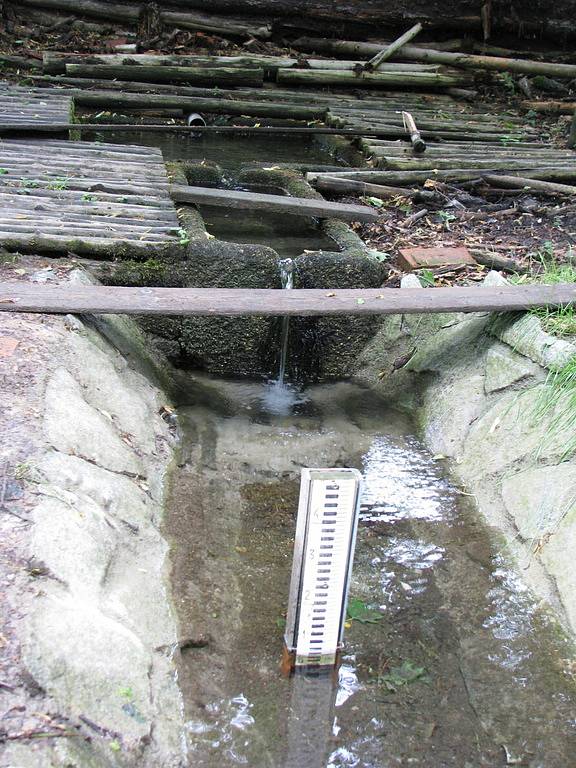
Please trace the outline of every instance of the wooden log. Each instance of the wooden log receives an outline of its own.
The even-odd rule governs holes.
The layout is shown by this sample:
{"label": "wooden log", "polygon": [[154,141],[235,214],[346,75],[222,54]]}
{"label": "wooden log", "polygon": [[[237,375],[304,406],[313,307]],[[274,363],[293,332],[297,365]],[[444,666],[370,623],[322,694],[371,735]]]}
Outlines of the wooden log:
{"label": "wooden log", "polygon": [[544,181],[522,177],[503,175],[483,175],[484,180],[493,186],[515,189],[528,189],[535,192],[540,192],[544,194],[553,196],[562,195],[566,195],[570,196],[576,194],[576,186],[569,185]]}
{"label": "wooden log", "polygon": [[264,194],[198,187],[172,185],[169,190],[173,200],[179,203],[187,203],[220,206],[230,208],[274,211],[298,215],[311,216],[323,218],[334,218],[350,221],[375,221],[378,217],[378,213],[367,206],[348,205],[313,199]]}
{"label": "wooden log", "polygon": [[575,108],[572,118],[570,131],[567,143],[568,148],[576,148],[576,110]]}
{"label": "wooden log", "polygon": [[[482,172],[474,168],[473,170],[460,169],[456,170],[434,172],[428,171],[408,171],[400,172],[377,170],[347,170],[336,173],[332,172],[328,175],[371,183],[395,186],[406,186],[422,184],[429,179],[440,181],[465,181],[480,178]],[[318,176],[327,174],[319,174],[311,172],[306,173],[306,179],[313,184]]]}
{"label": "wooden log", "polygon": [[227,37],[254,38],[265,39],[270,38],[273,26],[269,23],[260,23],[256,20],[250,21],[246,19],[223,16],[217,16],[210,14],[184,12],[177,12],[165,10],[160,10],[160,17],[163,24],[179,28],[210,32]]}
{"label": "wooden log", "polygon": [[89,91],[75,90],[70,92],[78,106],[111,110],[138,108],[168,108],[183,109],[193,112],[242,116],[305,120],[322,119],[326,114],[326,107],[300,104],[282,104],[213,98],[191,98],[178,96],[129,93],[117,93],[113,91]]}
{"label": "wooden log", "polygon": [[[331,135],[357,137],[367,137],[404,138],[406,134],[403,128],[395,126],[383,126],[379,128],[366,128],[295,126],[233,126],[227,125],[193,126],[169,124],[147,124],[63,123],[42,124],[26,122],[0,122],[0,134],[4,136],[59,133],[69,130],[85,133],[120,133],[124,132],[135,133],[194,133],[203,134],[218,133],[244,135],[292,135],[297,136]],[[500,142],[500,134],[472,134],[430,131],[421,131],[422,135],[428,138],[465,138],[472,142],[477,141],[488,147],[486,141]],[[307,114],[310,119],[315,114],[317,119],[321,117],[312,106]],[[204,112],[212,111],[199,106],[200,99],[193,103]],[[243,102],[226,102],[232,105],[232,109]],[[97,101],[101,106],[103,99],[99,94]],[[304,108],[299,107],[294,111],[304,113]],[[260,105],[273,107],[274,105]]]}
{"label": "wooden log", "polygon": [[[44,51],[42,65],[35,59],[36,66],[41,66],[46,74],[65,74],[67,64],[98,65],[126,65],[165,66],[262,68],[266,73],[274,74],[280,69],[302,67],[302,57],[257,55],[249,54],[233,56],[139,54],[73,54],[49,51]],[[338,60],[306,58],[306,68],[321,69],[353,70],[363,66],[363,60]],[[393,62],[382,65],[381,71],[440,71],[441,65]]]}
{"label": "wooden log", "polygon": [[19,0],[20,5],[67,11],[77,15],[84,15],[106,20],[108,22],[125,22],[136,25],[140,16],[141,6],[135,4],[107,3],[96,0]]}
{"label": "wooden log", "polygon": [[[574,155],[568,150],[539,149],[533,145],[534,149],[511,150],[507,147],[501,146],[486,145],[470,142],[467,148],[451,148],[449,144],[443,145],[427,144],[426,158],[436,159],[463,160],[467,158],[484,159],[488,156],[499,159],[533,159],[538,160],[547,159],[554,161],[561,159],[565,161],[574,160]],[[361,145],[364,150],[373,152],[378,156],[387,157],[410,158],[414,156],[410,145],[398,146],[389,146],[385,141],[372,138],[361,139]]]}
{"label": "wooden log", "polygon": [[494,311],[515,311],[541,307],[564,307],[576,303],[576,284],[456,287],[417,289],[301,289],[290,291],[270,289],[172,288],[65,285],[42,285],[23,282],[0,283],[0,311],[69,314],[127,314],[146,315],[271,316],[288,315],[305,316],[398,314]]}
{"label": "wooden log", "polygon": [[409,158],[403,159],[384,156],[378,158],[378,166],[398,171],[421,171],[449,170],[453,168],[464,167],[468,169],[511,170],[515,169],[526,170],[541,168],[565,167],[566,162],[564,158],[556,159],[546,158],[512,159],[486,158],[480,159],[476,157],[464,158],[449,158],[445,160],[434,158],[423,160],[419,158]]}
{"label": "wooden log", "polygon": [[[568,154],[573,154],[566,150],[552,150],[548,147],[537,143],[533,141],[515,142],[511,145],[501,143],[497,147],[491,142],[482,142],[481,140],[474,142],[466,141],[455,139],[447,141],[429,142],[427,146],[427,152],[432,153],[436,151],[440,153],[453,151],[456,152],[466,153],[470,150],[480,152],[507,152],[558,151]],[[371,142],[381,146],[389,146],[392,142],[388,140],[370,139]],[[409,149],[406,143],[400,142],[393,142],[397,147],[401,144]]]}
{"label": "wooden log", "polygon": [[456,74],[445,74],[433,72],[366,72],[351,72],[343,70],[323,70],[287,69],[278,71],[277,83],[287,85],[335,85],[345,87],[402,87],[421,88],[448,87],[466,84],[471,81],[468,76]]}
{"label": "wooden log", "polygon": [[[260,19],[236,18],[229,16],[220,16],[199,12],[179,12],[160,10],[160,21],[169,26],[213,32],[217,34],[246,38],[254,37],[269,38],[271,33],[271,25]],[[99,2],[98,0],[19,0],[20,5],[61,10],[99,19],[103,19],[107,22],[126,22],[132,25],[137,25],[145,2],[136,4]]]}
{"label": "wooden log", "polygon": [[545,101],[525,100],[520,103],[524,109],[539,112],[555,114],[565,114],[569,115],[573,114],[576,109],[576,102],[572,101],[567,101],[549,100]]}
{"label": "wooden log", "polygon": [[[408,93],[402,95],[380,94],[376,95],[369,91],[365,92],[360,100],[353,95],[339,94],[336,107],[333,95],[313,91],[273,88],[246,88],[230,89],[191,87],[167,84],[157,84],[85,78],[76,78],[32,75],[29,79],[39,85],[72,85],[83,89],[110,90],[118,90],[125,92],[178,95],[189,97],[212,98],[253,101],[270,101],[276,103],[309,105],[312,97],[316,106],[330,107],[334,116],[341,115],[346,116],[355,114],[376,116],[376,113],[397,116],[398,112],[405,109],[412,109],[418,117],[437,117],[438,110],[443,109],[444,103],[441,93],[435,93],[433,102],[430,94]],[[509,132],[511,123],[524,131],[526,124],[525,119],[506,115],[506,125],[494,117],[468,109],[464,114],[469,120],[497,125]],[[458,118],[462,119],[462,113],[460,109],[457,113]]]}
{"label": "wooden log", "polygon": [[368,61],[366,68],[369,69],[378,70],[381,64],[382,64],[390,58],[404,45],[409,42],[421,32],[423,24],[417,23],[401,36],[391,43],[384,47],[381,51]]}
{"label": "wooden log", "polygon": [[510,273],[524,274],[530,271],[513,259],[501,256],[492,252],[473,248],[468,249],[476,262],[493,269]]}
{"label": "wooden log", "polygon": [[[407,186],[421,184],[430,179],[444,182],[467,181],[478,179],[487,175],[493,175],[487,170],[464,168],[449,170],[406,171],[366,170],[348,170],[330,174],[330,175],[374,183],[380,183],[393,186],[400,185]],[[576,179],[576,167],[571,168],[533,169],[523,169],[523,178],[546,180],[553,179]],[[306,173],[306,179],[312,183],[319,174],[312,173]]]}
{"label": "wooden log", "polygon": [[405,128],[409,136],[413,150],[417,154],[422,154],[426,149],[426,144],[422,138],[420,133],[417,128],[414,118],[409,112],[403,111],[402,116]]}
{"label": "wooden log", "polygon": [[96,65],[66,64],[66,71],[70,76],[93,78],[130,80],[140,82],[164,83],[181,82],[200,85],[247,86],[261,86],[263,82],[263,70],[256,68],[217,67],[213,68],[201,67],[129,65]]}
{"label": "wooden log", "polygon": [[439,196],[432,191],[424,190],[415,190],[399,187],[388,186],[341,178],[328,175],[317,175],[313,182],[314,187],[320,190],[332,191],[344,194],[347,193],[370,195],[387,198],[402,196],[424,202],[429,202],[436,201]]}
{"label": "wooden log", "polygon": [[[576,78],[576,65],[508,58],[441,51],[408,45],[404,45],[396,56],[404,60],[443,64],[448,66],[476,70],[517,72],[522,74],[537,75],[547,75],[563,78]],[[336,41],[324,39],[302,37],[293,42],[293,47],[299,50],[349,54],[355,56],[374,56],[382,49],[378,43],[366,43],[351,41]]]}
{"label": "wooden log", "polygon": [[17,251],[31,253],[71,253],[98,258],[118,257],[139,259],[162,258],[168,255],[182,254],[184,249],[177,239],[159,242],[154,240],[148,240],[144,237],[133,240],[128,240],[122,237],[113,238],[106,236],[71,235],[53,234],[46,235],[39,231],[32,233],[16,233],[8,231],[0,234],[0,246],[9,251]]}

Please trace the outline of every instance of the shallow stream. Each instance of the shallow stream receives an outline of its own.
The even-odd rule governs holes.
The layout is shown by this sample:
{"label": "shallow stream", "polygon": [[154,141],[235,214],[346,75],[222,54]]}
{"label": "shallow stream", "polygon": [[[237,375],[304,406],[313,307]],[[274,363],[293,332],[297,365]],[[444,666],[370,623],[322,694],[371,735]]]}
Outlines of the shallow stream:
{"label": "shallow stream", "polygon": [[[516,765],[543,768],[568,768],[576,764],[576,663],[573,649],[545,608],[535,603],[505,558],[501,538],[486,527],[474,509],[473,500],[451,482],[442,458],[432,457],[415,437],[409,420],[388,408],[371,392],[346,383],[314,387],[300,393],[277,385],[196,379],[189,401],[180,411],[183,440],[182,458],[173,478],[166,533],[171,540],[174,601],[181,628],[179,678],[184,693],[190,767],[235,766],[292,768],[425,766],[429,768]],[[283,678],[280,665],[300,473],[301,466],[358,466],[365,480],[351,594],[360,611],[347,627],[341,667],[337,675]]]}

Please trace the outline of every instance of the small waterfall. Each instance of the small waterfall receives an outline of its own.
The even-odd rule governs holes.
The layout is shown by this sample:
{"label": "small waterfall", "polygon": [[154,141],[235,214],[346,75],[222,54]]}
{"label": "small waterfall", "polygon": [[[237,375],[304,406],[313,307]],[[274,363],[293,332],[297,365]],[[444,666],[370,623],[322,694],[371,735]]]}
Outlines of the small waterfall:
{"label": "small waterfall", "polygon": [[[292,411],[294,405],[300,401],[300,396],[296,388],[285,382],[287,362],[290,324],[288,316],[283,316],[282,321],[280,340],[280,359],[277,379],[268,383],[263,393],[263,404],[268,412],[280,415],[289,415]],[[292,259],[288,258],[279,261],[282,290],[289,290],[293,288],[293,277],[294,263]]]}
{"label": "small waterfall", "polygon": [[[289,331],[290,322],[289,316],[282,317],[281,339],[281,343],[280,347],[281,351],[278,378],[278,385],[283,386],[285,377],[288,347]],[[293,275],[294,263],[292,259],[287,258],[279,261],[282,289],[289,290],[293,288]]]}

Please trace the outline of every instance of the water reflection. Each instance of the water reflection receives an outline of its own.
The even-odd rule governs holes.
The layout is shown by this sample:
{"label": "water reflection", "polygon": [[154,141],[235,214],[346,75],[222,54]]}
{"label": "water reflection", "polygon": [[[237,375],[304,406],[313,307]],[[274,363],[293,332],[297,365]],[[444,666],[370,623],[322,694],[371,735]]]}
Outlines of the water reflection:
{"label": "water reflection", "polygon": [[448,515],[446,491],[449,486],[445,480],[441,479],[437,465],[431,457],[415,447],[398,444],[383,436],[374,440],[363,460],[365,483],[365,488],[361,508],[361,521],[375,521],[384,520],[390,522],[403,519],[442,520]]}
{"label": "water reflection", "polygon": [[255,720],[251,713],[252,705],[244,694],[240,694],[228,700],[224,699],[210,703],[205,708],[206,720],[191,720],[186,723],[187,732],[194,735],[192,753],[202,747],[225,755],[233,764],[244,765],[248,764],[248,757],[243,753],[250,742],[250,738],[247,732],[254,724]]}
{"label": "water reflection", "polygon": [[288,718],[288,726],[286,758],[282,768],[325,768],[333,736],[334,709],[339,686],[332,671],[313,674],[296,673],[291,682],[291,697]]}

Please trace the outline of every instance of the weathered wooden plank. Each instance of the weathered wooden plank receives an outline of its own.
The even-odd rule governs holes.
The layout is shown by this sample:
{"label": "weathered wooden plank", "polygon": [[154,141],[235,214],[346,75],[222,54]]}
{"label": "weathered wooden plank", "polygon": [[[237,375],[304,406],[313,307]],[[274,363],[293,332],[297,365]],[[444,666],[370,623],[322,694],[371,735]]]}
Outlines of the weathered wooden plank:
{"label": "weathered wooden plank", "polygon": [[76,193],[78,197],[77,203],[61,198],[47,198],[22,194],[4,193],[0,187],[0,210],[9,208],[11,213],[16,212],[25,214],[33,212],[37,215],[54,212],[61,216],[63,205],[66,205],[67,214],[87,214],[96,219],[116,221],[125,219],[130,221],[153,222],[177,225],[178,219],[174,207],[168,208],[152,206],[132,206],[122,203],[113,203],[96,199],[91,195],[86,199],[82,199],[82,195]]}
{"label": "weathered wooden plank", "polygon": [[[103,151],[125,155],[141,155],[162,163],[162,151],[158,148],[139,145],[105,143],[82,141],[77,141],[72,144],[67,140],[52,139],[48,142],[44,139],[24,138],[26,139],[2,139],[0,146],[34,148],[41,150],[48,150],[64,148],[68,151],[80,151],[85,152],[89,155]],[[80,128],[83,126],[73,123],[68,123],[70,129]],[[137,126],[124,126],[133,132]],[[115,127],[122,129],[123,125]],[[138,131],[143,126],[138,126]]]}
{"label": "weathered wooden plank", "polygon": [[[123,165],[135,166],[140,169],[143,165],[146,169],[160,170],[164,167],[162,159],[155,156],[131,154],[127,153],[123,154],[105,151],[86,152],[85,150],[77,150],[72,147],[66,151],[66,161],[81,161],[83,167],[91,163],[96,167],[101,167],[103,159],[117,161],[121,159]],[[59,159],[63,156],[60,148],[45,147],[36,149],[24,146],[20,147],[9,146],[0,139],[0,155],[7,158],[25,159],[35,162],[40,159]],[[111,169],[115,169],[115,165],[111,165]]]}
{"label": "weathered wooden plank", "polygon": [[168,235],[175,235],[179,227],[174,223],[165,223],[152,220],[141,221],[134,219],[66,212],[66,221],[62,221],[62,211],[36,211],[13,209],[11,210],[0,210],[0,229],[10,231],[35,231],[39,229],[45,233],[51,228],[63,228],[72,232],[79,232],[82,228],[114,233],[120,232],[132,237],[136,237],[143,233]]}
{"label": "weathered wooden plank", "polygon": [[72,113],[72,95],[63,91],[50,90],[35,88],[26,88],[5,83],[0,89],[0,113],[5,120],[25,120],[42,124],[49,124],[57,122],[66,122],[70,120]]}
{"label": "weathered wooden plank", "polygon": [[109,286],[82,286],[71,284],[53,286],[16,282],[2,282],[0,286],[0,311],[48,313],[113,313],[146,315],[206,315],[210,316],[265,315],[290,315],[307,316],[356,314],[354,315],[524,310],[537,307],[567,306],[576,302],[576,284],[461,287],[418,289],[304,289],[288,291],[270,289],[148,288]]}
{"label": "weathered wooden plank", "polygon": [[[129,184],[120,180],[97,176],[84,179],[76,177],[67,178],[66,185],[67,189],[85,192],[109,192],[124,196],[128,199],[129,195],[134,194],[145,195],[153,197],[162,197],[167,189],[138,183],[134,181]],[[61,176],[57,174],[47,174],[43,177],[39,178],[34,175],[34,168],[25,172],[11,173],[0,175],[0,187],[9,188],[16,180],[24,187],[28,184],[32,187],[39,187],[51,185],[55,189],[59,189]]]}
{"label": "weathered wooden plank", "polygon": [[139,259],[162,258],[168,254],[177,254],[182,255],[183,247],[178,241],[174,239],[159,241],[144,239],[128,240],[110,235],[106,236],[94,236],[86,235],[53,233],[45,235],[40,232],[32,233],[14,233],[8,232],[0,236],[0,243],[6,250],[33,253],[52,253],[56,254],[73,253],[78,255],[99,258],[119,257]]}
{"label": "weathered wooden plank", "polygon": [[99,145],[88,142],[6,142],[0,142],[0,244],[7,249],[33,250],[39,253],[71,251],[88,255],[108,256],[127,255],[139,258],[158,254],[160,248],[181,248],[177,213],[169,195],[169,185],[161,153],[153,148],[144,148],[144,153],[123,150],[116,145]]}
{"label": "weathered wooden plank", "polygon": [[119,201],[117,196],[98,192],[85,197],[83,193],[71,190],[64,193],[36,188],[32,190],[10,188],[8,192],[0,186],[0,207],[14,207],[26,210],[41,210],[45,209],[61,211],[65,205],[67,211],[85,211],[89,208],[94,216],[119,216],[132,217],[143,220],[150,218],[170,222],[178,222],[176,211],[171,202],[162,201],[158,198],[144,198],[138,204],[138,198],[130,196],[130,204]]}
{"label": "weathered wooden plank", "polygon": [[189,203],[229,207],[230,208],[275,211],[299,215],[312,216],[323,218],[334,218],[352,221],[375,221],[378,217],[378,212],[366,206],[349,205],[314,199],[298,198],[284,196],[199,187],[171,185],[170,192],[172,199],[180,203]]}

